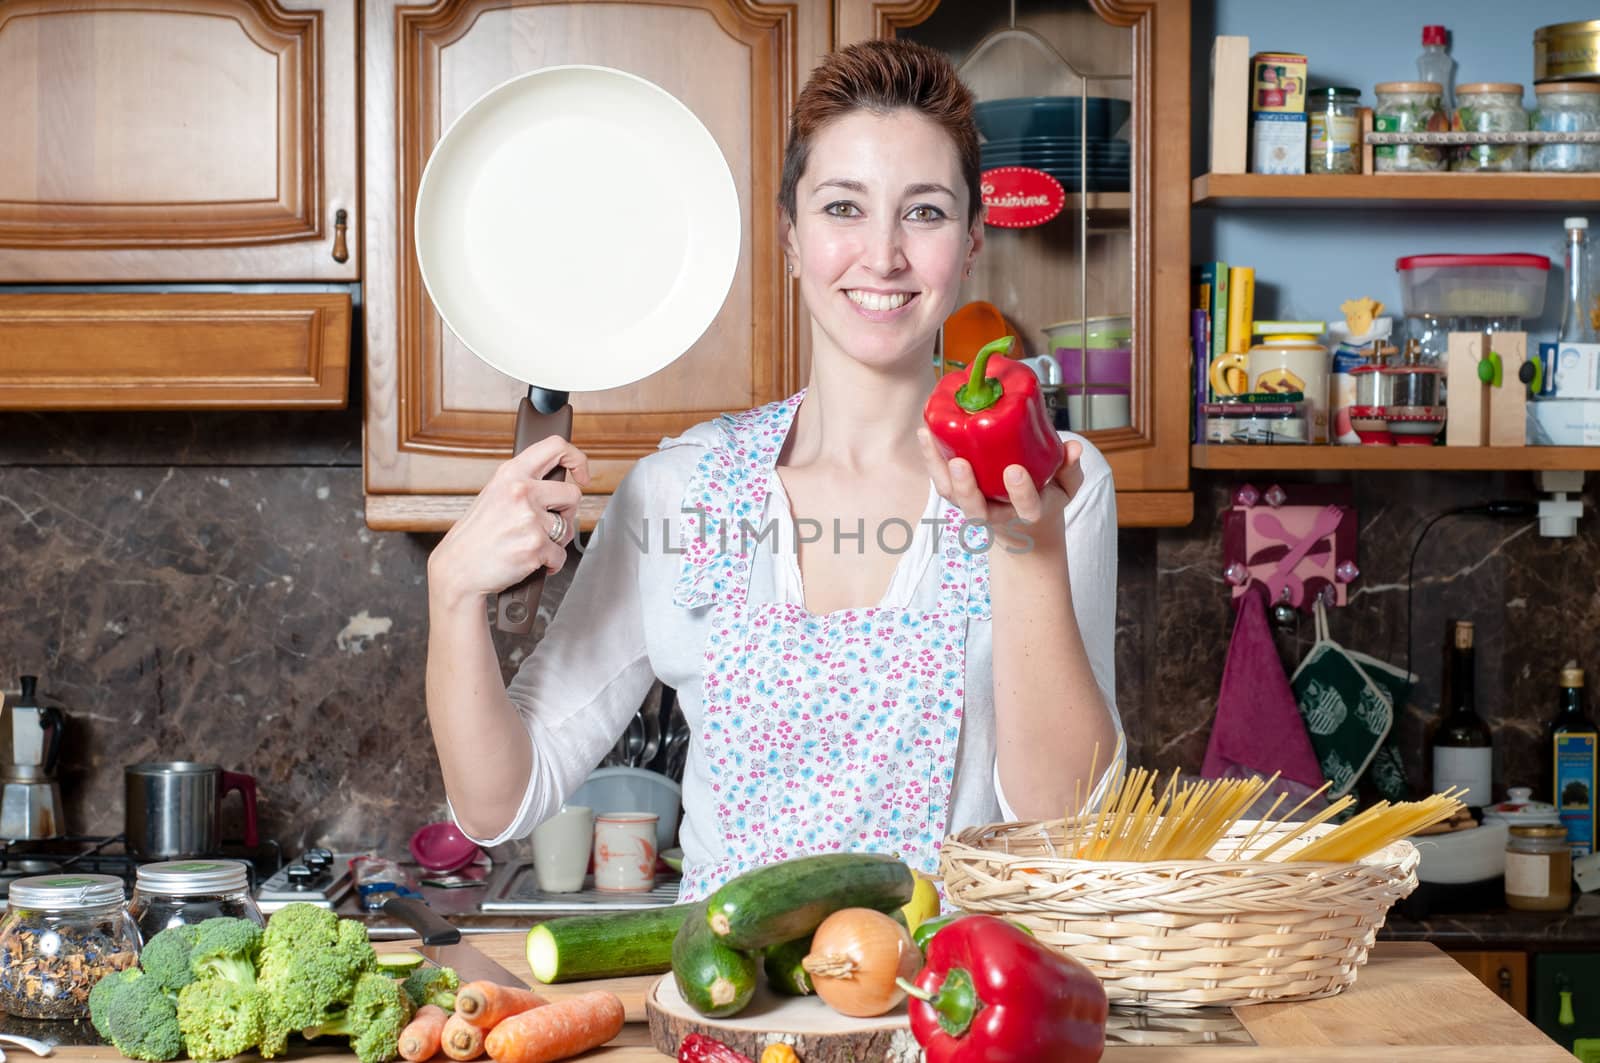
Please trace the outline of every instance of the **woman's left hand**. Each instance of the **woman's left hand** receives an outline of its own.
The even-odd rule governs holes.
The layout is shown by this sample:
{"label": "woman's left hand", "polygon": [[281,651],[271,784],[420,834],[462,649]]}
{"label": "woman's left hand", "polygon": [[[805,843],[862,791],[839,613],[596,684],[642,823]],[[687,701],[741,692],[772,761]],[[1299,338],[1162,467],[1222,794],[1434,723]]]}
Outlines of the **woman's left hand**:
{"label": "woman's left hand", "polygon": [[1083,474],[1078,462],[1082,451],[1081,443],[1066,441],[1064,461],[1042,490],[1036,489],[1026,469],[1014,463],[1003,472],[1009,501],[998,501],[987,498],[980,490],[970,463],[963,458],[944,459],[928,428],[919,428],[918,436],[929,472],[939,493],[959,508],[969,522],[985,522],[995,533],[1004,534],[1006,529],[1038,525],[1050,528],[1059,527],[1065,507],[1082,484]]}

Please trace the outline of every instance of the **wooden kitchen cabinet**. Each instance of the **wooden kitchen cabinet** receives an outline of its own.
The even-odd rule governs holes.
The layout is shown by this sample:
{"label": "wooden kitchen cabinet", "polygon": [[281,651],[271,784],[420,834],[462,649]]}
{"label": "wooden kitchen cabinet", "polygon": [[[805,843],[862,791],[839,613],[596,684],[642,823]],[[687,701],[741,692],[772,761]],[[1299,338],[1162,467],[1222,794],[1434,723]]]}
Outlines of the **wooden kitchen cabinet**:
{"label": "wooden kitchen cabinet", "polygon": [[[637,0],[621,3],[478,0],[364,0],[366,439],[367,522],[375,528],[413,530],[447,528],[512,448],[513,412],[525,386],[485,366],[459,343],[433,310],[420,279],[410,227],[418,184],[431,151],[448,125],[483,93],[517,74],[560,63],[619,67],[651,80],[684,101],[715,136],[732,170],[742,213],[740,266],[719,318],[683,359],[631,387],[573,395],[574,437],[590,457],[594,484],[582,517],[589,524],[634,460],[655,448],[660,439],[727,410],[743,409],[789,395],[802,384],[798,297],[783,270],[775,206],[788,113],[804,76],[827,49],[828,7],[824,2],[762,3],[751,0]],[[650,158],[639,159],[640,196],[650,196]]]}
{"label": "wooden kitchen cabinet", "polygon": [[1528,1015],[1528,965],[1526,953],[1515,951],[1452,951],[1447,954],[1468,970],[1485,985],[1524,1016]]}

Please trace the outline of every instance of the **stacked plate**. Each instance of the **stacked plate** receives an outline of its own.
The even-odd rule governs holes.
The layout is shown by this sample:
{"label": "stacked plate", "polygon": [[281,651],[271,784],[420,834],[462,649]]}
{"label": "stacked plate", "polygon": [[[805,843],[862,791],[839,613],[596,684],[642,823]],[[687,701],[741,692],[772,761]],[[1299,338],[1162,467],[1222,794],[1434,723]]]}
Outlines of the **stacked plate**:
{"label": "stacked plate", "polygon": [[[1041,170],[1059,180],[1065,191],[1128,191],[1131,144],[1115,137],[1132,111],[1129,101],[1100,97],[1024,97],[980,102],[975,106],[975,116],[982,138],[981,165],[984,170],[1009,166],[1023,166]],[[1088,104],[1085,122],[1082,106]]]}

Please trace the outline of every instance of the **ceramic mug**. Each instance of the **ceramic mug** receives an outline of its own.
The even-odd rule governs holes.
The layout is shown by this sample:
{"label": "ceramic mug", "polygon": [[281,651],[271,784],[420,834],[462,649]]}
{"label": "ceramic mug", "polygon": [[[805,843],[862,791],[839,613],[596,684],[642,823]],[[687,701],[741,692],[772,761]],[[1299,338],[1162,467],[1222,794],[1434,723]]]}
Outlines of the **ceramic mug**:
{"label": "ceramic mug", "polygon": [[590,807],[564,805],[558,813],[541,823],[533,832],[532,843],[535,877],[540,890],[549,893],[571,893],[582,889],[590,858],[590,849],[594,831],[594,813]]}
{"label": "ceramic mug", "polygon": [[656,829],[659,817],[653,813],[631,812],[604,813],[596,817],[594,829],[594,872],[596,889],[608,891],[646,891],[654,886],[657,855]]}
{"label": "ceramic mug", "polygon": [[1301,392],[1304,397],[1309,443],[1326,444],[1329,439],[1329,356],[1326,348],[1313,342],[1303,342],[1279,344],[1268,342],[1255,345],[1248,354],[1248,374],[1253,392]]}

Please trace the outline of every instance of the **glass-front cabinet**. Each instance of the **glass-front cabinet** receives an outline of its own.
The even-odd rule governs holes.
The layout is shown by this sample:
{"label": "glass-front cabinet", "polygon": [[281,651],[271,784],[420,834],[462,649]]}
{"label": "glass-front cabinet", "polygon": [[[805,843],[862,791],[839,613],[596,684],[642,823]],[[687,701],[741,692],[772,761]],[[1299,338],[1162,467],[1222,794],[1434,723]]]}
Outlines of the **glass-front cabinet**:
{"label": "glass-front cabinet", "polygon": [[1122,524],[1183,524],[1191,518],[1192,502],[1188,492],[1189,396],[1188,299],[1188,0],[1023,0],[874,3],[840,0],[836,9],[836,44],[874,36],[900,36],[947,52],[976,96],[987,220],[985,249],[942,336],[943,370],[957,373],[982,343],[1010,333],[1053,399],[1058,426],[1087,434],[1112,462]]}

